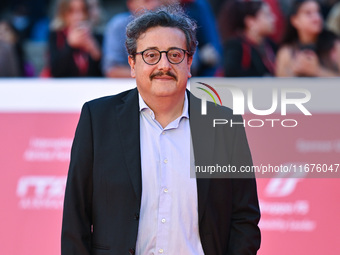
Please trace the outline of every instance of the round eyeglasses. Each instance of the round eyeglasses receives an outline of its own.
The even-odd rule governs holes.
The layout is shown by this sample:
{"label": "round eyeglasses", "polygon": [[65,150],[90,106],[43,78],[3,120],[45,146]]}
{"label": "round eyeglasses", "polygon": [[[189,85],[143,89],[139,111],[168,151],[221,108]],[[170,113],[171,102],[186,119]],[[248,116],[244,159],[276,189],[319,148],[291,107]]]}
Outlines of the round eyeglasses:
{"label": "round eyeglasses", "polygon": [[167,51],[160,51],[156,49],[147,49],[143,51],[135,53],[137,56],[137,54],[141,54],[143,59],[146,64],[150,65],[154,65],[158,63],[161,59],[162,55],[162,53],[165,53],[168,60],[171,64],[178,64],[182,62],[185,56],[185,53],[189,54],[190,53],[186,50],[179,48],[172,48]]}

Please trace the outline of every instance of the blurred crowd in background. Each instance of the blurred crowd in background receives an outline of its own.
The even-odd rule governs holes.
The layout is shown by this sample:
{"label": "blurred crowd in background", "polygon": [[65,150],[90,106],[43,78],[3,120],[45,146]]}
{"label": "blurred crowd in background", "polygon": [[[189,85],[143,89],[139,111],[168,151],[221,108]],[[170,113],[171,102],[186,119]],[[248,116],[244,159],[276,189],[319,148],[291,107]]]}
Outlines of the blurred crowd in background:
{"label": "blurred crowd in background", "polygon": [[193,76],[220,77],[256,77],[269,76],[292,77],[323,77],[340,76],[340,0],[170,0],[44,0],[0,0],[0,77],[130,77],[130,73],[125,46],[125,28],[134,15],[146,9],[155,9],[162,5],[180,4],[189,17],[195,20],[198,26],[197,36],[198,49],[194,56],[192,70]]}

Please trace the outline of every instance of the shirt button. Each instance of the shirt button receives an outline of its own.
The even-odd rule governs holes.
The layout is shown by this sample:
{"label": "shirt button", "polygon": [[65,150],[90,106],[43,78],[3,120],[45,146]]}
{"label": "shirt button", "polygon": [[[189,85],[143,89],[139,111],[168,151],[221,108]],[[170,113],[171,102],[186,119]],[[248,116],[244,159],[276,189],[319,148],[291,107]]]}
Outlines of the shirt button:
{"label": "shirt button", "polygon": [[167,193],[168,191],[167,187],[166,189],[165,187],[164,192]]}
{"label": "shirt button", "polygon": [[163,223],[167,222],[166,221],[164,218],[160,221]]}
{"label": "shirt button", "polygon": [[165,251],[163,249],[159,249],[159,253],[163,253]]}
{"label": "shirt button", "polygon": [[163,130],[162,135],[165,135],[166,132],[164,131]]}
{"label": "shirt button", "polygon": [[168,159],[164,159],[164,163],[167,164],[168,163]]}

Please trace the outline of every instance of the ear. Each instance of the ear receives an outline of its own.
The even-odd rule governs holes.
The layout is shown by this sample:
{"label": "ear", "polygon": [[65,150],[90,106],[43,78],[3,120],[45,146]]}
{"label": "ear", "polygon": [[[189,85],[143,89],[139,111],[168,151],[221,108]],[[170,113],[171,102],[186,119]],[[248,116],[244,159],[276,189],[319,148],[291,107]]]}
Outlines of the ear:
{"label": "ear", "polygon": [[297,16],[293,15],[292,17],[291,15],[290,22],[291,23],[293,27],[297,29],[299,25],[298,19]]}
{"label": "ear", "polygon": [[340,72],[340,39],[337,39],[335,43],[334,52],[332,55],[334,54],[335,63],[337,64],[338,68],[338,72]]}
{"label": "ear", "polygon": [[251,29],[253,28],[253,24],[255,23],[254,21],[255,17],[250,16],[246,16],[244,19],[245,29]]}
{"label": "ear", "polygon": [[189,56],[188,56],[187,60],[188,70],[188,78],[192,77],[191,70],[190,72],[191,68],[191,67],[193,59],[193,55]]}
{"label": "ear", "polygon": [[129,55],[128,58],[128,62],[131,68],[131,77],[134,78],[136,77],[135,72],[135,60],[133,56]]}

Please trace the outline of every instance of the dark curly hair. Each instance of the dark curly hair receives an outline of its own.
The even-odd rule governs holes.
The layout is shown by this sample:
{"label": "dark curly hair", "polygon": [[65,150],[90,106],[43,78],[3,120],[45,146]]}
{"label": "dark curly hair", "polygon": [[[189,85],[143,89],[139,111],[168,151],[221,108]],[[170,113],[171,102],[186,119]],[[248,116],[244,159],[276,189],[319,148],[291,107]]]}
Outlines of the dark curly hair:
{"label": "dark curly hair", "polygon": [[140,13],[127,26],[126,30],[126,34],[127,38],[125,43],[128,54],[134,57],[137,49],[137,41],[139,37],[149,29],[155,27],[159,26],[164,27],[170,27],[177,28],[183,31],[186,37],[187,50],[189,51],[190,55],[193,55],[197,47],[196,32],[197,24],[187,16],[179,5],[172,5],[170,6],[164,6],[156,10],[146,10]]}

